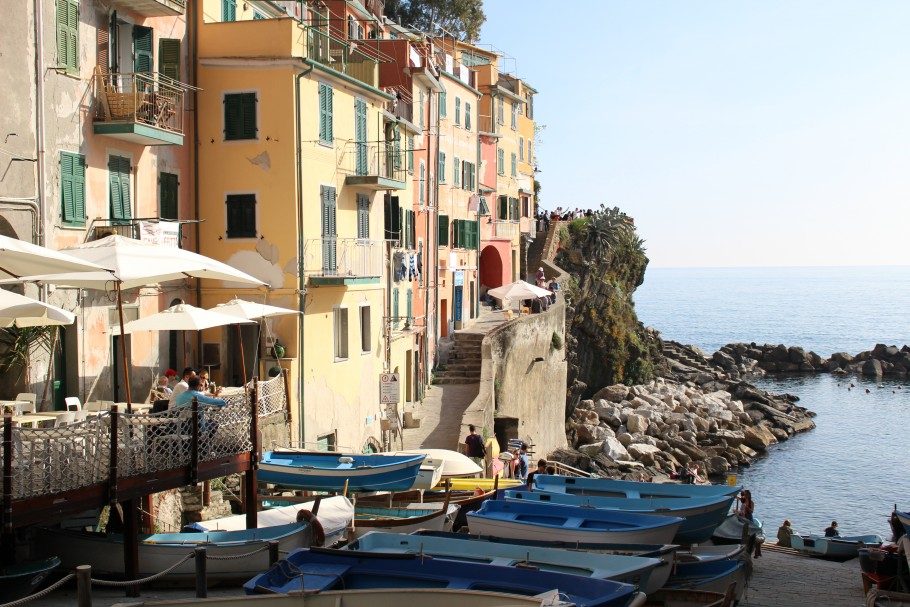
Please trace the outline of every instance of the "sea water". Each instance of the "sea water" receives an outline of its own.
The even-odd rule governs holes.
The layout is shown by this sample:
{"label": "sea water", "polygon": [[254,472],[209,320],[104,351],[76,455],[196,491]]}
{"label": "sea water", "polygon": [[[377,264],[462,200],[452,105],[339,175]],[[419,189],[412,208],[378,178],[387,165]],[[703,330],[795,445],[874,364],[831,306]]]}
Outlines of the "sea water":
{"label": "sea water", "polygon": [[[699,346],[709,355],[729,342],[781,343],[803,347],[826,357],[839,350],[854,354],[879,344],[910,345],[910,267],[879,267],[871,268],[784,268],[648,269],[645,282],[635,296],[639,320],[660,330],[664,338]],[[817,413],[816,429],[771,447],[769,456],[742,470],[739,481],[752,490],[756,503],[756,516],[765,522],[766,531],[772,538],[784,518],[789,518],[798,532],[819,533],[836,519],[843,535],[873,532],[888,536],[887,516],[895,504],[910,511],[907,465],[910,454],[910,380],[810,374],[797,376],[764,378],[755,382],[764,389],[798,395],[801,405]]]}

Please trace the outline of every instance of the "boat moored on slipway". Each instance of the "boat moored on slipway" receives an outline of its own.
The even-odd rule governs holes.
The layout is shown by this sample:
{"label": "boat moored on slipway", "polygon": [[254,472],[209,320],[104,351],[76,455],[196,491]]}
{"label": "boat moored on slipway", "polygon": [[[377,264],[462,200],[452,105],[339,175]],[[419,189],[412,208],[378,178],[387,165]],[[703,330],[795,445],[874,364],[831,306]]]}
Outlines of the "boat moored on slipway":
{"label": "boat moored on slipway", "polygon": [[650,544],[661,544],[670,543],[684,520],[677,517],[647,515],[633,513],[518,501],[488,500],[479,509],[466,515],[471,533],[496,537],[598,544],[622,543],[629,544],[643,543]]}
{"label": "boat moored on slipway", "polygon": [[290,487],[313,490],[358,492],[363,491],[398,491],[411,489],[415,483],[425,456],[421,454],[403,455],[373,454],[365,455],[328,452],[288,451],[271,451],[263,454],[258,473],[259,481]]}
{"label": "boat moored on slipway", "polygon": [[687,499],[665,498],[618,498],[535,491],[510,490],[505,492],[506,500],[522,500],[534,502],[576,506],[643,514],[678,517],[684,519],[672,542],[680,544],[693,544],[707,541],[712,535],[714,531],[725,519],[733,500],[733,496],[725,496]]}
{"label": "boat moored on slipway", "polygon": [[665,586],[666,589],[694,590],[712,592],[723,594],[735,583],[735,600],[739,602],[745,592],[748,580],[748,570],[745,563],[740,560],[713,560],[715,561],[699,562],[677,563],[675,570]]}
{"label": "boat moored on slipway", "polygon": [[791,548],[808,555],[827,559],[844,561],[858,557],[860,548],[872,548],[881,547],[884,538],[875,534],[855,536],[829,537],[810,534],[806,535],[794,533],[791,537]]}
{"label": "boat moored on slipway", "polygon": [[734,496],[740,491],[741,487],[728,485],[665,483],[654,483],[603,478],[572,477],[559,475],[534,475],[534,489],[547,492],[606,497],[640,499],[669,498],[683,499]]}
{"label": "boat moored on slipway", "polygon": [[452,534],[448,537],[371,532],[346,546],[346,550],[395,554],[417,554],[461,562],[484,563],[497,566],[535,568],[541,570],[616,581],[635,585],[645,593],[655,592],[666,580],[657,575],[652,583],[652,572],[665,564],[658,558],[642,557],[596,553],[545,547],[532,547],[506,543],[476,542]]}

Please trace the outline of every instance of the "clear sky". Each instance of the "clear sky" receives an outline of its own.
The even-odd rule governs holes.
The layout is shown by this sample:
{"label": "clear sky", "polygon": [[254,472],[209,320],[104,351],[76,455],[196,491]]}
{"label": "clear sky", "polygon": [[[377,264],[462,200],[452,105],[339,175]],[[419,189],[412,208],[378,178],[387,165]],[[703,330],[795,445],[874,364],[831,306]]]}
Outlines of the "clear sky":
{"label": "clear sky", "polygon": [[633,216],[646,243],[652,266],[733,266],[910,264],[910,1],[770,0],[562,0],[485,0],[487,19],[480,38],[508,55],[503,68],[518,73],[538,90],[534,117],[545,126],[538,149],[543,208],[616,205]]}

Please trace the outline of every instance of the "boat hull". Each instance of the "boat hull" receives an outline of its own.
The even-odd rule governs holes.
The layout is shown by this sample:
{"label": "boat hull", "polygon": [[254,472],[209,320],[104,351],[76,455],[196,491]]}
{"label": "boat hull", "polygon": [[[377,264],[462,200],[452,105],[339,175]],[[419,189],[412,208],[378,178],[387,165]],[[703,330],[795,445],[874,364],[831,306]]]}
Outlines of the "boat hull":
{"label": "boat hull", "polygon": [[[258,481],[303,489],[333,491],[400,491],[412,488],[419,472],[424,456],[420,455],[401,456],[349,455],[334,453],[284,452],[273,451],[265,453],[259,468]],[[342,463],[346,459],[352,459],[352,463]]]}
{"label": "boat hull", "polygon": [[838,538],[813,535],[806,535],[792,534],[791,539],[791,548],[808,555],[831,560],[845,561],[855,558],[859,555],[860,548],[879,547],[882,543],[882,538],[876,535],[860,536],[851,536]]}
{"label": "boat hull", "polygon": [[3,568],[0,572],[0,603],[8,603],[28,596],[35,593],[44,586],[52,572],[62,564],[58,557],[51,557],[38,561],[28,562]]}
{"label": "boat hull", "polygon": [[730,515],[717,527],[712,535],[712,541],[716,544],[743,544],[744,527],[748,526],[748,536],[755,535],[757,540],[764,541],[763,524],[759,519],[748,520],[742,517],[735,515]]}
{"label": "boat hull", "polygon": [[[192,552],[197,545],[205,546],[208,556],[219,557],[218,561],[210,558],[207,564],[208,579],[213,583],[245,580],[269,567],[269,554],[267,549],[249,557],[224,560],[220,557],[237,557],[268,546],[270,540],[278,540],[279,551],[289,551],[308,546],[311,540],[312,528],[307,522],[275,527],[234,532],[159,534],[147,537],[139,542],[139,578],[161,573]],[[124,546],[122,537],[97,533],[41,528],[37,534],[35,546],[40,554],[57,553],[64,569],[71,570],[80,565],[91,565],[93,577],[124,578]],[[189,559],[161,579],[165,584],[190,585],[195,584],[195,567],[193,559]],[[211,538],[240,538],[235,542],[210,543]]]}
{"label": "boat hull", "polygon": [[902,526],[905,534],[910,534],[910,512],[896,512],[896,515]]}
{"label": "boat hull", "polygon": [[556,475],[536,475],[534,479],[534,490],[592,496],[640,499],[667,498],[683,499],[734,496],[739,492],[740,486],[718,485],[705,485],[666,483],[652,483],[600,478],[581,478]]}
{"label": "boat hull", "polygon": [[[436,508],[411,510],[412,516],[400,516],[409,512],[407,508],[390,509],[369,507],[365,508],[358,507],[354,525],[354,537],[358,538],[370,532],[377,531],[382,531],[407,534],[423,529],[434,531],[451,531],[453,522],[458,511],[458,505],[444,503]],[[415,506],[434,506],[434,504],[415,504]]]}
{"label": "boat hull", "polygon": [[746,568],[744,562],[737,560],[724,560],[720,561],[677,563],[676,570],[665,585],[667,589],[696,590],[724,594],[732,583],[736,583],[735,597],[738,602],[745,592],[747,584]]}
{"label": "boat hull", "polygon": [[666,498],[610,498],[562,493],[553,493],[538,491],[507,491],[505,495],[507,500],[524,500],[603,509],[654,515],[679,517],[683,520],[672,542],[680,544],[691,544],[704,542],[710,539],[715,529],[724,521],[733,500],[732,496],[684,499]]}

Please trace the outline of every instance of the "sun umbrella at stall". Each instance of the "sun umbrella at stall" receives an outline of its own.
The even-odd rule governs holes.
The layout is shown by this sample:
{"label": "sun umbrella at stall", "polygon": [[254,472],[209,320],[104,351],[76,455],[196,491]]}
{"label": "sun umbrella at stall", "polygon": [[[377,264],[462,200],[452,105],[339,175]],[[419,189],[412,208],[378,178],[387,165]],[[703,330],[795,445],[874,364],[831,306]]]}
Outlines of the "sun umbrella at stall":
{"label": "sun umbrella at stall", "polygon": [[551,291],[536,286],[521,280],[510,284],[488,290],[487,293],[489,296],[502,301],[509,300],[511,301],[529,299],[535,299],[552,295]]}
{"label": "sun umbrella at stall", "polygon": [[216,311],[203,309],[185,303],[175,305],[160,312],[130,322],[125,325],[124,330],[127,334],[140,331],[201,330],[238,323],[251,323],[255,321],[243,319]]}
{"label": "sun umbrella at stall", "polygon": [[[152,285],[161,282],[186,278],[208,278],[246,285],[264,286],[263,282],[222,262],[179,248],[156,245],[117,235],[113,235],[66,249],[65,254],[110,270],[114,277],[104,272],[86,273],[47,273],[24,276],[24,280],[74,287],[105,290],[112,288],[116,291],[120,331],[124,333],[122,290]],[[125,348],[121,347],[128,411],[132,404],[128,362]]]}
{"label": "sun umbrella at stall", "polygon": [[75,319],[75,314],[62,309],[28,297],[6,290],[0,289],[0,327],[26,327],[56,325],[68,325],[73,323]]}
{"label": "sun umbrella at stall", "polygon": [[106,267],[57,251],[16,239],[0,235],[0,279],[14,279],[37,274],[91,272],[103,272]]}

